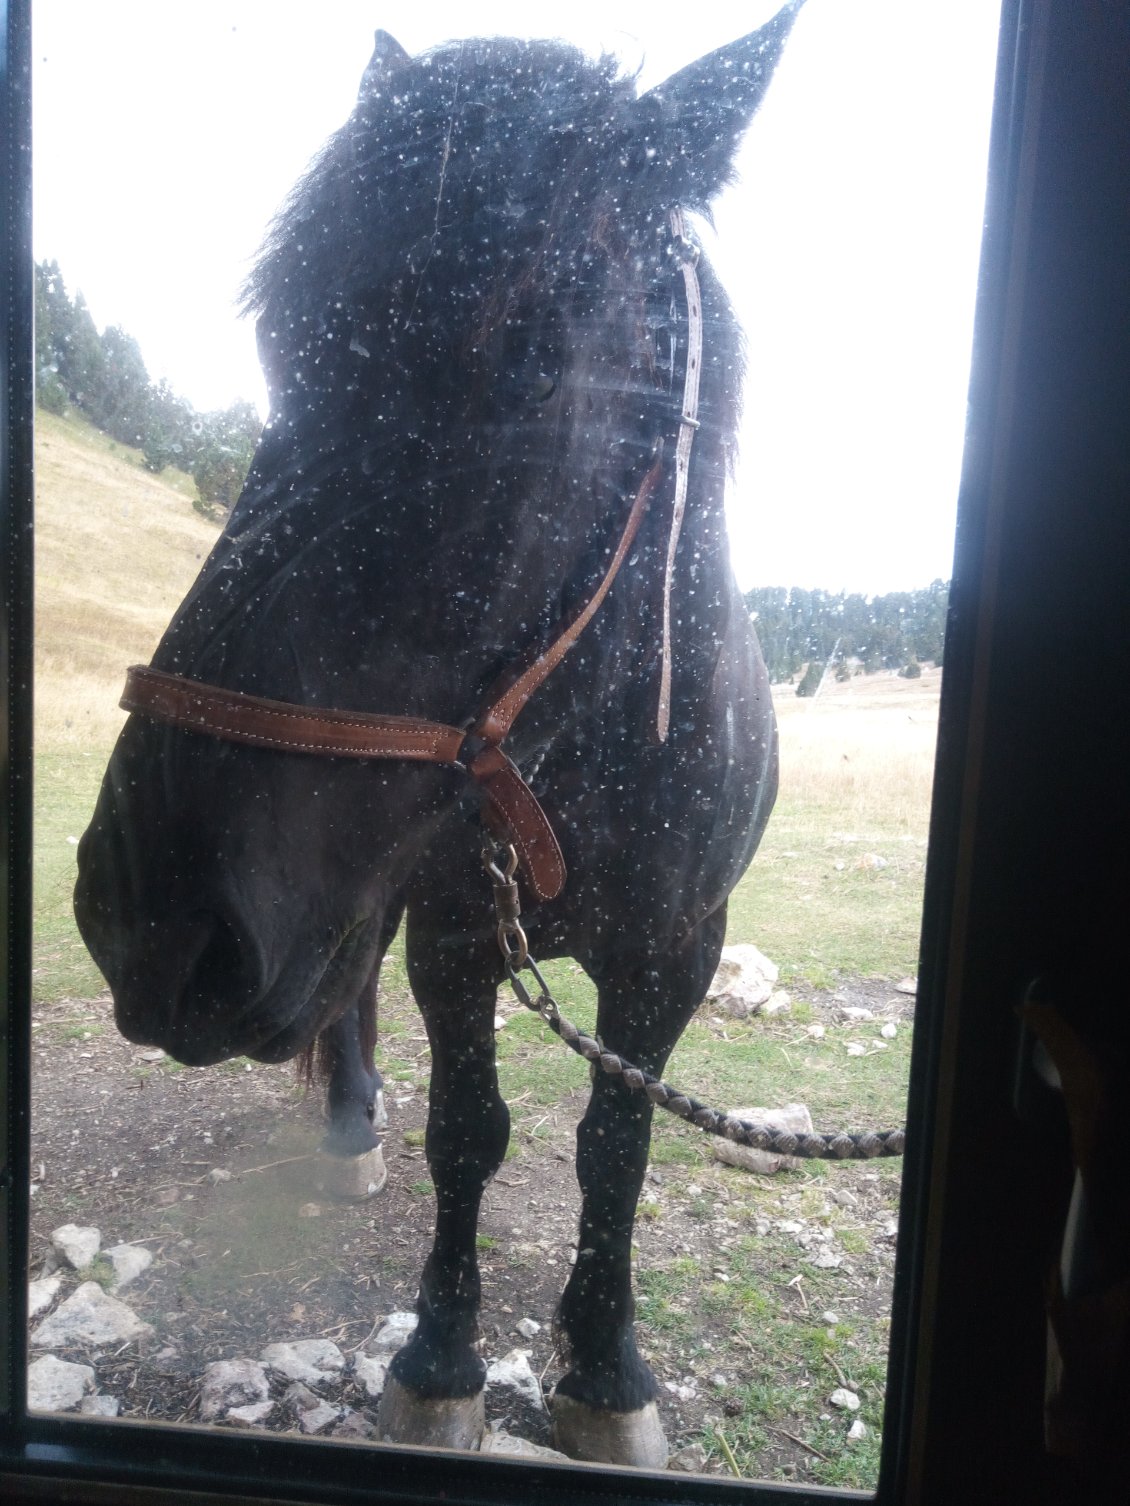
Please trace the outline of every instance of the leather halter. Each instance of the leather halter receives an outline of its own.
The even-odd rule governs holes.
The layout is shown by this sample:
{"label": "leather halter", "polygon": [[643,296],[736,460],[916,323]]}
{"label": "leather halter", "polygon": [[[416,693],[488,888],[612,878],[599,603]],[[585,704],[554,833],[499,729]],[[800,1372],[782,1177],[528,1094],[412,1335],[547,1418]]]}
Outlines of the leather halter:
{"label": "leather halter", "polygon": [[[181,729],[261,748],[333,757],[422,761],[455,766],[474,779],[485,799],[487,823],[513,844],[524,874],[538,900],[551,900],[561,892],[567,874],[559,846],[544,810],[501,745],[520,711],[563,659],[602,604],[628,553],[661,474],[662,460],[657,457],[642,480],[608,568],[594,592],[543,652],[512,667],[492,688],[468,730],[422,718],[307,707],[209,685],[144,665],[129,668],[120,707]],[[702,341],[701,300],[695,266],[698,250],[685,233],[680,210],[669,213],[674,253],[680,260],[687,295],[689,338],[676,464],[676,487],[664,574],[661,681],[656,721],[657,740],[667,739],[670,702],[670,599],[676,548],[685,508],[691,446],[696,428]]]}

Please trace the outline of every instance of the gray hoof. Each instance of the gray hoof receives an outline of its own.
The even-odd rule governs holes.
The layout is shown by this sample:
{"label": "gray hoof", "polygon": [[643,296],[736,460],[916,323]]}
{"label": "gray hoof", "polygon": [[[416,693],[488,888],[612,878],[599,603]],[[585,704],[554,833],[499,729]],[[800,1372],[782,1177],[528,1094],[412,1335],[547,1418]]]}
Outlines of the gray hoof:
{"label": "gray hoof", "polygon": [[383,1442],[465,1450],[477,1448],[485,1428],[484,1395],[481,1391],[470,1397],[450,1399],[430,1399],[421,1397],[390,1375],[386,1381],[378,1409],[377,1430],[379,1440]]}
{"label": "gray hoof", "polygon": [[668,1445],[659,1420],[658,1410],[654,1401],[633,1412],[610,1412],[591,1407],[568,1396],[555,1394],[552,1404],[554,1446],[574,1459],[655,1469],[665,1469],[668,1457]]}
{"label": "gray hoof", "polygon": [[381,1191],[387,1180],[387,1171],[380,1145],[360,1155],[352,1156],[336,1156],[322,1150],[318,1155],[315,1176],[316,1190],[323,1196],[341,1200],[362,1200]]}

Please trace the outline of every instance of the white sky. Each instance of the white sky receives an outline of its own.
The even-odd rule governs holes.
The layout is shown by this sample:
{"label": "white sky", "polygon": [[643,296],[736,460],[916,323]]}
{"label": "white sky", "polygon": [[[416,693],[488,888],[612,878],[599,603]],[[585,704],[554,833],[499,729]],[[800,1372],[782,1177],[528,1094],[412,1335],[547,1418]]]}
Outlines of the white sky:
{"label": "white sky", "polygon": [[[750,348],[740,470],[730,503],[735,562],[743,586],[775,584],[877,592],[921,586],[950,575],[998,13],[995,0],[808,0],[741,158],[741,183],[717,206],[718,235],[704,237],[742,318]],[[379,25],[412,52],[457,35],[530,33],[529,0],[485,0],[474,6],[427,0],[408,9],[361,0],[39,0],[34,7],[35,110],[35,255],[59,261],[70,294],[83,291],[97,325],[118,324],[139,340],[151,377],[164,376],[200,409],[250,396],[266,410],[250,323],[235,318],[236,292],[269,218],[312,154],[349,113]],[[769,18],[775,0],[696,0],[692,14],[645,0],[573,0],[538,12],[536,34],[556,33],[594,53],[604,47],[643,69],[643,88]]]}

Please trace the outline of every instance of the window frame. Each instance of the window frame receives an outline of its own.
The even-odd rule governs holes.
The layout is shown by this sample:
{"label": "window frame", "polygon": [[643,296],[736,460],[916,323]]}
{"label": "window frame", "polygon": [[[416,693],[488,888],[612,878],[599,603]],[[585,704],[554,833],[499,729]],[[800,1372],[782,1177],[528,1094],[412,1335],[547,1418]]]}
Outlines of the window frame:
{"label": "window frame", "polygon": [[[1120,770],[1110,743],[1110,707],[1070,728],[1047,728],[1043,751],[1063,769],[1050,813],[1045,770],[1022,767],[1041,683],[1015,656],[1018,642],[1055,642],[1047,619],[1082,582],[1110,607],[1121,599],[1115,553],[1130,441],[1121,431],[1130,403],[1127,330],[1094,319],[1088,299],[1124,313],[1117,261],[1107,247],[1130,244],[1130,208],[1123,202],[1130,119],[1124,93],[1130,23],[1104,0],[1005,0],[996,85],[984,243],[930,843],[911,1090],[914,1106],[896,1267],[884,1453],[877,1499],[883,1506],[971,1501],[1057,1501],[1073,1493],[1072,1474],[1042,1454],[1043,1274],[1062,1216],[1065,1141],[1055,1125],[1035,1144],[1017,1119],[1009,1093],[1022,989],[1052,943],[1069,944],[1078,916],[1063,915],[1051,864],[1070,822],[1089,819],[1100,796],[1117,802]],[[24,1404],[29,1147],[32,572],[32,259],[30,237],[30,0],[0,0],[0,341],[0,419],[6,424],[0,481],[0,654],[4,795],[0,810],[6,952],[0,1013],[0,1219],[0,1483],[11,1500],[410,1502],[608,1501],[809,1503],[872,1499],[863,1493],[497,1462],[490,1459],[230,1434],[217,1430],[26,1415]],[[1077,528],[1063,532],[1064,478],[1080,476],[1080,433],[1106,466],[1081,472],[1089,489]],[[1023,846],[1026,810],[1038,809],[1046,828]],[[1055,561],[1040,554],[1040,529],[1061,547]],[[1100,667],[1081,671],[1100,706]],[[1057,204],[1067,191],[1080,214],[1070,219]],[[1068,400],[1071,425],[1046,421]]]}

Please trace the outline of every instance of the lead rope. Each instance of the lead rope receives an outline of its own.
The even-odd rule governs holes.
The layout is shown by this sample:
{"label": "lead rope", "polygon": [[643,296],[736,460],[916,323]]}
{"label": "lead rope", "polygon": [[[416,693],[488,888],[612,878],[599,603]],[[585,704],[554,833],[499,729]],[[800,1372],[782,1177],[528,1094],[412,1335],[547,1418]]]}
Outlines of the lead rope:
{"label": "lead rope", "polygon": [[[761,1151],[807,1159],[861,1160],[902,1155],[905,1141],[905,1129],[847,1134],[795,1133],[742,1119],[708,1106],[607,1049],[598,1038],[588,1035],[563,1015],[534,959],[529,954],[527,939],[520,922],[520,905],[516,880],[517,860],[513,847],[484,847],[481,857],[494,889],[498,941],[509,982],[518,1001],[535,1013],[576,1053],[609,1076],[619,1076],[629,1090],[645,1092],[651,1102],[704,1131]],[[539,991],[533,996],[519,974],[530,971]]]}

